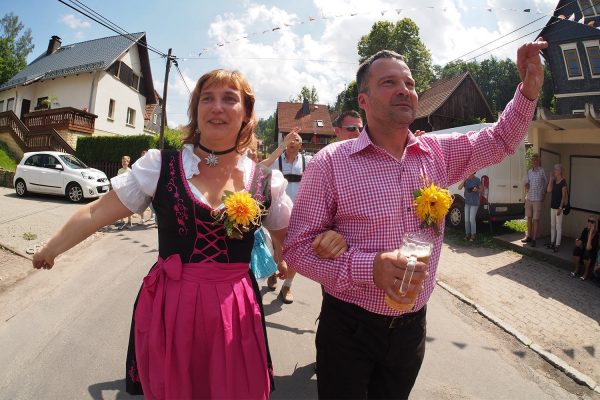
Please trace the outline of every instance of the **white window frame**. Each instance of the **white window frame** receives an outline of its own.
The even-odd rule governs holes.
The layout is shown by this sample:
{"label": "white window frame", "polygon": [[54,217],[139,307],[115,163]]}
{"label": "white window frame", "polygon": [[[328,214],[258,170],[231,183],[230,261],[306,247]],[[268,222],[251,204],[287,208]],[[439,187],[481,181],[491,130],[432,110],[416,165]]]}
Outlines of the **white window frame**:
{"label": "white window frame", "polygon": [[4,110],[5,100],[0,100],[0,112],[3,112]]}
{"label": "white window frame", "polygon": [[[109,100],[109,104],[107,116],[107,120],[112,121],[114,121],[114,115],[116,106],[116,102],[115,99],[110,98]],[[111,103],[112,105],[112,111],[111,108]]]}
{"label": "white window frame", "polygon": [[157,122],[157,115],[155,112],[153,115],[153,124],[155,124],[156,126]]}
{"label": "white window frame", "polygon": [[128,107],[127,109],[126,118],[126,125],[130,127],[135,127],[136,110],[132,108]]}
{"label": "white window frame", "polygon": [[[593,1],[589,0],[578,0],[577,2],[583,15],[587,18],[592,18],[600,15],[600,10],[596,10],[596,6],[600,7],[600,2],[597,4],[593,4]],[[592,7],[588,9],[591,10],[593,14],[584,14],[583,10],[588,8],[588,7]]]}
{"label": "white window frame", "polygon": [[[15,102],[16,104],[14,96],[10,98],[8,98],[6,102],[6,111],[13,111],[14,113]],[[8,106],[11,105],[11,107]]]}
{"label": "white window frame", "polygon": [[573,111],[572,109],[572,114],[575,115],[585,115],[585,110],[583,109],[574,109]]}
{"label": "white window frame", "polygon": [[598,47],[600,51],[600,40],[591,40],[589,41],[584,41],[583,44],[586,50],[586,58],[587,56],[588,64],[590,69],[590,73],[592,78],[600,78],[600,73],[596,74],[594,74],[592,65],[591,60],[589,56],[588,48],[593,47]]}
{"label": "white window frame", "polygon": [[[579,80],[584,79],[584,74],[583,69],[581,63],[581,59],[578,48],[577,43],[569,43],[567,44],[561,44],[560,46],[562,54],[563,62],[564,63],[568,80]],[[578,61],[579,67],[581,74],[581,76],[577,76],[571,77],[569,74],[569,68],[565,56],[565,50],[575,50],[577,54]]]}

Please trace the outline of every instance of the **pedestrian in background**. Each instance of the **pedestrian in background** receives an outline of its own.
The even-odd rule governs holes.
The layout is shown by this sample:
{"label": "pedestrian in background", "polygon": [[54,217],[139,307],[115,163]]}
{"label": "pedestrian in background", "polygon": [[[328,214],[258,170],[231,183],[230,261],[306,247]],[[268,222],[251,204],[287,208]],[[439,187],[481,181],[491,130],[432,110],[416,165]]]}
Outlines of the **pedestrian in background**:
{"label": "pedestrian in background", "polygon": [[554,252],[558,252],[562,236],[562,224],[564,213],[564,208],[567,204],[568,200],[568,190],[566,182],[562,175],[562,165],[557,163],[554,167],[552,176],[549,181],[547,188],[547,193],[551,193],[551,205],[550,209],[551,229],[551,237],[550,242],[545,246]]}
{"label": "pedestrian in background", "polygon": [[464,187],[465,210],[465,239],[472,242],[475,240],[476,230],[476,218],[480,203],[480,190],[481,180],[472,173],[467,178],[467,179],[461,182],[458,187],[459,190]]}
{"label": "pedestrian in background", "polygon": [[532,247],[536,247],[536,243],[538,232],[539,222],[546,192],[547,179],[544,169],[540,167],[540,161],[539,154],[535,153],[532,157],[532,168],[528,171],[525,186],[527,193],[525,203],[525,212],[527,220],[527,233],[526,238],[521,241],[528,244]]}
{"label": "pedestrian in background", "polygon": [[598,222],[598,218],[594,215],[589,215],[587,222],[587,226],[583,229],[581,234],[575,241],[575,246],[573,252],[574,271],[570,273],[572,277],[578,276],[580,268],[583,266],[583,273],[580,280],[586,280],[589,278],[590,268],[596,261],[598,254],[599,245]]}

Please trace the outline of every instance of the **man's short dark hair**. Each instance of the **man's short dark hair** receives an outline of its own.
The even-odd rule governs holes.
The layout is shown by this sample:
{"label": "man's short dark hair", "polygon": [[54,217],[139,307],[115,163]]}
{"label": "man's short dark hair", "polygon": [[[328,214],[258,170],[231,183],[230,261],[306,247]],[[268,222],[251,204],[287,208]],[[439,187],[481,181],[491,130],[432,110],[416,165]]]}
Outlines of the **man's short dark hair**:
{"label": "man's short dark hair", "polygon": [[366,92],[368,88],[366,84],[368,80],[369,70],[371,66],[376,60],[381,59],[389,58],[390,59],[396,59],[406,63],[405,57],[391,50],[382,50],[367,58],[359,67],[357,73],[356,78],[358,93]]}
{"label": "man's short dark hair", "polygon": [[354,110],[349,110],[344,112],[337,117],[333,123],[334,128],[335,127],[342,127],[343,120],[347,117],[358,118],[362,119],[361,115],[356,111]]}

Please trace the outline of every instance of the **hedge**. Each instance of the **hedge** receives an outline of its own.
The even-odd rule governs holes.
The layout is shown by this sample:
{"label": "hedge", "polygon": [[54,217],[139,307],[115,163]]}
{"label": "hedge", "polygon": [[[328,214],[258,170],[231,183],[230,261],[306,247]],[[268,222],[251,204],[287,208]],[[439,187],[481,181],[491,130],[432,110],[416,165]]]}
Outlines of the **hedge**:
{"label": "hedge", "polygon": [[[79,137],[77,143],[76,152],[76,156],[86,163],[99,162],[120,162],[123,155],[130,155],[132,163],[138,158],[143,150],[159,147],[159,135],[135,135],[133,136],[105,136]],[[179,149],[181,145],[182,132],[172,129],[165,129],[164,149]]]}

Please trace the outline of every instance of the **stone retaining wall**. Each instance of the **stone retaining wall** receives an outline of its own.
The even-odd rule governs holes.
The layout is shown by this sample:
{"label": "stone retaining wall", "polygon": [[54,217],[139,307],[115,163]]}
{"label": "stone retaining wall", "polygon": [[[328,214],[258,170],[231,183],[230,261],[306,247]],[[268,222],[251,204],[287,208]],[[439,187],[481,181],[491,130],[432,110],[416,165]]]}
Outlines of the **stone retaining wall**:
{"label": "stone retaining wall", "polygon": [[13,188],[13,181],[15,173],[14,172],[5,170],[0,168],[0,187],[4,187]]}

